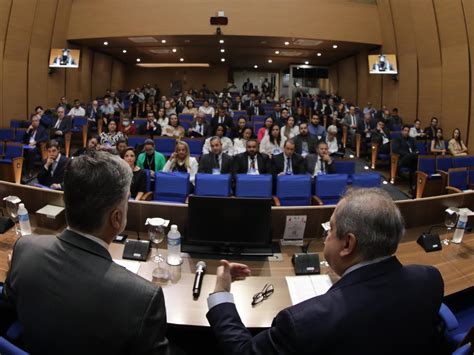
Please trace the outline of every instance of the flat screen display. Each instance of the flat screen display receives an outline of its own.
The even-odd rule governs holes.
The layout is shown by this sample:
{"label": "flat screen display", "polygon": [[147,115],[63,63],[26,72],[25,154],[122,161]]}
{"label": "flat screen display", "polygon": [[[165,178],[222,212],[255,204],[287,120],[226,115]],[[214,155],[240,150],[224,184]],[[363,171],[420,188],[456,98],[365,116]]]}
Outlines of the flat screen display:
{"label": "flat screen display", "polygon": [[398,70],[397,66],[396,55],[392,54],[382,54],[378,55],[368,55],[369,74],[398,74]]}
{"label": "flat screen display", "polygon": [[226,198],[190,196],[188,207],[188,227],[183,239],[182,248],[183,252],[195,252],[219,254],[252,255],[271,255],[271,207],[272,203],[271,199]]}
{"label": "flat screen display", "polygon": [[79,66],[80,54],[80,50],[76,49],[69,49],[65,48],[63,49],[51,49],[50,56],[49,67],[58,68],[78,68]]}

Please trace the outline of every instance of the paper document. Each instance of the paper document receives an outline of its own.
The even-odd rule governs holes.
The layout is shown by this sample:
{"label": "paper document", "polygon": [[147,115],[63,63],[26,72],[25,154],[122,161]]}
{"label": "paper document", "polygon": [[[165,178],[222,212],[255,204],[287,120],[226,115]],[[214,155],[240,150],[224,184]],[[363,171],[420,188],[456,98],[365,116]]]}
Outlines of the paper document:
{"label": "paper document", "polygon": [[119,265],[125,268],[133,273],[137,274],[141,265],[142,264],[138,261],[129,260],[117,259],[113,259],[114,262]]}
{"label": "paper document", "polygon": [[329,289],[332,285],[332,281],[328,275],[307,275],[303,276],[287,276],[286,279],[288,286],[291,299],[293,305],[297,304],[313,297],[319,296],[325,294]]}

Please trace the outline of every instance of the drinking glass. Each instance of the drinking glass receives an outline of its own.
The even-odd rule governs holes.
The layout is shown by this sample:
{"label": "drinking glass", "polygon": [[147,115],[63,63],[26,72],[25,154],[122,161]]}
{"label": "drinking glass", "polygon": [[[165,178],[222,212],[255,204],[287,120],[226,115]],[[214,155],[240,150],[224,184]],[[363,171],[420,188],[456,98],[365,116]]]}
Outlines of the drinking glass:
{"label": "drinking glass", "polygon": [[21,236],[20,230],[17,225],[18,221],[18,212],[19,204],[21,201],[18,197],[14,196],[9,196],[4,198],[6,205],[6,209],[7,213],[14,223],[14,228],[16,236],[19,237]]}

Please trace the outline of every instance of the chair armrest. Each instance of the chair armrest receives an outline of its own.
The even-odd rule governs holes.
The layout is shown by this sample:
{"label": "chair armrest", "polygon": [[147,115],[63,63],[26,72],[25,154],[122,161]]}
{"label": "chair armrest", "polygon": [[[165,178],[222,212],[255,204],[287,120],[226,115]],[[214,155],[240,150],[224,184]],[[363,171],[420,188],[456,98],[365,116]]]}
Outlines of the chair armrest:
{"label": "chair armrest", "polygon": [[312,201],[312,205],[322,205],[324,204],[322,200],[317,196],[313,195],[311,201]]}
{"label": "chair armrest", "polygon": [[140,201],[151,201],[153,197],[153,192],[151,191],[147,192],[140,198]]}
{"label": "chair armrest", "polygon": [[451,186],[447,186],[444,188],[448,191],[448,195],[450,193],[462,193],[462,190],[459,189],[455,187]]}
{"label": "chair armrest", "polygon": [[277,196],[273,196],[273,201],[275,206],[281,206],[281,204],[279,198]]}
{"label": "chair armrest", "polygon": [[399,154],[391,153],[390,155],[391,167],[390,173],[391,171],[390,183],[393,184],[395,183],[395,180],[397,173],[398,164],[400,156]]}
{"label": "chair armrest", "polygon": [[428,179],[428,174],[427,174],[424,172],[420,171],[416,171],[416,198],[421,198],[423,195],[424,190]]}

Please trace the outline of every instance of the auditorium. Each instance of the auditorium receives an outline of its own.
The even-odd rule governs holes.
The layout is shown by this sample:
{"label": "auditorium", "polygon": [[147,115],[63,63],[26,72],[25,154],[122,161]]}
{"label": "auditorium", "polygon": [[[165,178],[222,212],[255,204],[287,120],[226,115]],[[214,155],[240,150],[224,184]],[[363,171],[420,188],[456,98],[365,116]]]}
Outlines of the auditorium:
{"label": "auditorium", "polygon": [[175,0],[2,0],[0,8],[0,353],[8,355],[37,354],[168,354],[172,355],[363,354],[474,354],[474,156],[474,5],[472,0]]}

